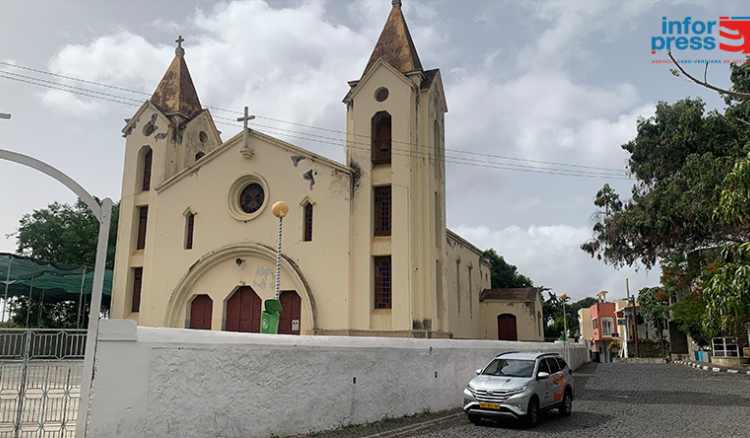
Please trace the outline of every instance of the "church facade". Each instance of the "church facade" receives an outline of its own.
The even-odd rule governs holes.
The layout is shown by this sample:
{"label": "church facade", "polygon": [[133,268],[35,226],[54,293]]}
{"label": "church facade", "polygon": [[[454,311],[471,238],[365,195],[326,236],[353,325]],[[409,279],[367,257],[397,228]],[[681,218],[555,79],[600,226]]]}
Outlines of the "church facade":
{"label": "church facade", "polygon": [[269,206],[282,199],[290,208],[284,220],[280,288],[283,309],[278,332],[287,334],[483,338],[479,293],[490,287],[490,265],[481,258],[481,250],[445,228],[445,126],[446,100],[439,70],[423,69],[397,0],[393,7],[361,79],[350,82],[344,102],[347,108],[347,162],[342,164],[249,128],[223,142],[208,109],[202,107],[191,79],[180,42],[174,59],[153,95],[127,123],[123,130],[126,145],[111,317],[134,319],[144,326],[259,332],[262,302],[274,297],[278,221]]}

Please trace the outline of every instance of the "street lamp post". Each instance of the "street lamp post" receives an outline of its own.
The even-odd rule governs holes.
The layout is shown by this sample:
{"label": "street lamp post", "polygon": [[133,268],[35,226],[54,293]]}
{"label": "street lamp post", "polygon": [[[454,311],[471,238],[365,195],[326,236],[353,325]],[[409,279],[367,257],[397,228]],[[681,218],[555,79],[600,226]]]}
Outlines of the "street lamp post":
{"label": "street lamp post", "polygon": [[564,341],[568,342],[567,341],[567,330],[566,313],[565,302],[568,298],[567,294],[563,293],[559,296],[562,302],[563,308],[564,329]]}
{"label": "street lamp post", "polygon": [[281,254],[283,218],[288,214],[289,208],[287,204],[282,201],[278,201],[272,207],[272,211],[275,216],[279,218],[279,229],[277,253],[276,264],[275,293],[275,298],[272,300],[266,300],[265,305],[265,309],[262,313],[261,326],[261,333],[274,334],[278,333],[279,316],[282,309],[280,301],[280,276]]}

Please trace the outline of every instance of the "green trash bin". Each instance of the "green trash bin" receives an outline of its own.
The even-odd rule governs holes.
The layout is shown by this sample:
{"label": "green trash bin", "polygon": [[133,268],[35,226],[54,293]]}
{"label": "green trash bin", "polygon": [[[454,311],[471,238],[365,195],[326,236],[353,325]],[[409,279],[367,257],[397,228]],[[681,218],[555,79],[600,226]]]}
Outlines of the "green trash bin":
{"label": "green trash bin", "polygon": [[270,299],[265,301],[265,309],[262,313],[261,324],[261,333],[268,334],[278,334],[279,319],[282,308],[280,300]]}

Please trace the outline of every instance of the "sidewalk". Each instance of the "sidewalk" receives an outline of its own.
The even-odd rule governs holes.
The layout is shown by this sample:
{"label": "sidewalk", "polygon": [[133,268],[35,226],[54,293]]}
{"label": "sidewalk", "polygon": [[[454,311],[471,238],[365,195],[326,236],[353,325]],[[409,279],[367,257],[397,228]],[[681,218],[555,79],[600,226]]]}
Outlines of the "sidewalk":
{"label": "sidewalk", "polygon": [[703,362],[697,362],[690,360],[678,360],[671,363],[687,365],[697,369],[701,369],[707,371],[728,373],[729,374],[737,374],[746,375],[750,376],[750,370],[744,370],[719,366],[715,364]]}

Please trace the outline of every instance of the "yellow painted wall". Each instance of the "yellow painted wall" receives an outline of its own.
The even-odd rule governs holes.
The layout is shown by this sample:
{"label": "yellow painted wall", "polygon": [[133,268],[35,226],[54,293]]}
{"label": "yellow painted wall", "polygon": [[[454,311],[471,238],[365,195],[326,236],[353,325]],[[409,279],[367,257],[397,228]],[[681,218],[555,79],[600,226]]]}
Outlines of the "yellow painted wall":
{"label": "yellow painted wall", "polygon": [[481,327],[481,339],[498,340],[498,329],[497,318],[499,315],[508,313],[516,316],[517,330],[518,341],[544,341],[542,307],[541,299],[537,298],[536,302],[510,301],[488,300],[480,303]]}

